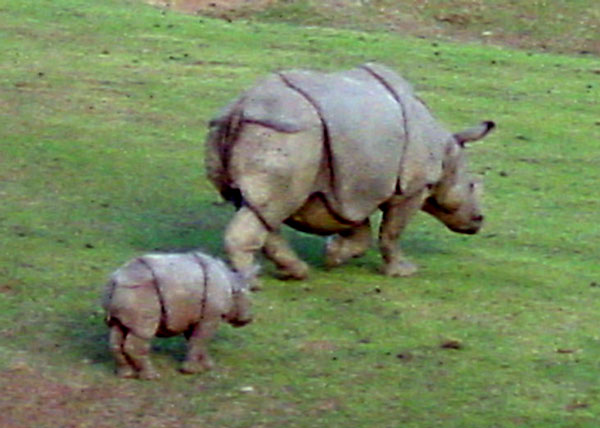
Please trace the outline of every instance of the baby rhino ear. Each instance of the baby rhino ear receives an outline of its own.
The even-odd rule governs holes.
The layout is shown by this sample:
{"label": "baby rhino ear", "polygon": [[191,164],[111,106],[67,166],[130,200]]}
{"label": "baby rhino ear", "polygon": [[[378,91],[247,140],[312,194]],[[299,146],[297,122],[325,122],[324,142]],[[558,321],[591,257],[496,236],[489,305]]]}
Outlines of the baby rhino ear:
{"label": "baby rhino ear", "polygon": [[474,127],[455,133],[454,137],[460,146],[464,146],[468,142],[478,141],[486,136],[490,131],[494,129],[496,125],[493,121],[485,121],[480,124]]}
{"label": "baby rhino ear", "polygon": [[246,270],[242,272],[235,272],[240,280],[241,285],[241,289],[246,291],[250,290],[252,285],[258,274],[260,270],[260,265],[254,265]]}

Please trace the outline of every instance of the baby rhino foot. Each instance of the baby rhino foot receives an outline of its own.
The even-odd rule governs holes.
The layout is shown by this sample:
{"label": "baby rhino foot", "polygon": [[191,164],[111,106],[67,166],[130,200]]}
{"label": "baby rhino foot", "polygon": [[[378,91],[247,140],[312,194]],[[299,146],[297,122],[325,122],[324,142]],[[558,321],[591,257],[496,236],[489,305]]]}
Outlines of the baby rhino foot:
{"label": "baby rhino foot", "polygon": [[418,268],[415,264],[405,260],[401,260],[403,261],[388,264],[383,266],[383,272],[386,276],[395,277],[407,277],[413,275],[417,272]]}
{"label": "baby rhino foot", "polygon": [[253,292],[260,291],[263,289],[262,282],[259,278],[253,278],[249,283],[249,290]]}
{"label": "baby rhino foot", "polygon": [[210,360],[206,359],[201,361],[192,361],[188,360],[184,361],[180,369],[181,373],[186,374],[194,374],[199,373],[203,371],[211,370],[214,364]]}
{"label": "baby rhino foot", "polygon": [[151,370],[141,370],[139,373],[139,379],[144,380],[155,380],[160,378],[160,374],[154,370],[153,369]]}

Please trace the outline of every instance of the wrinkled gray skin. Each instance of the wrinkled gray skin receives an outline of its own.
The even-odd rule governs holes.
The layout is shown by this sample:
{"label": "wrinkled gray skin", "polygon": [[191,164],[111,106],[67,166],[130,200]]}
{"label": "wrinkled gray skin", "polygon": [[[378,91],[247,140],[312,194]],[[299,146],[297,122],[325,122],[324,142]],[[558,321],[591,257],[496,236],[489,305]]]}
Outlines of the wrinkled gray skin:
{"label": "wrinkled gray skin", "polygon": [[466,169],[464,148],[466,143],[483,138],[496,125],[489,121],[462,132],[450,133],[437,122],[421,99],[416,96],[408,83],[388,68],[375,64],[366,64],[356,69],[330,74],[308,71],[285,71],[268,76],[228,105],[211,121],[206,146],[206,174],[225,199],[235,204],[238,210],[225,231],[225,247],[233,267],[242,273],[252,266],[254,253],[261,249],[278,267],[283,277],[301,279],[307,276],[308,266],[296,256],[279,232],[283,223],[305,232],[331,236],[326,245],[326,265],[335,266],[364,253],[372,243],[369,216],[379,209],[383,214],[379,235],[379,246],[384,262],[383,272],[390,276],[407,276],[416,272],[416,266],[405,258],[396,241],[413,215],[421,209],[437,218],[454,232],[474,234],[482,227],[483,217],[480,208],[481,183],[473,179]]}
{"label": "wrinkled gray skin", "polygon": [[198,252],[182,254],[153,254],[133,259],[113,273],[106,287],[103,305],[107,312],[106,321],[110,329],[109,342],[116,364],[117,376],[125,378],[138,377],[144,379],[151,379],[159,377],[149,358],[150,341],[154,336],[167,337],[183,333],[188,341],[188,352],[181,369],[182,373],[192,373],[211,368],[212,363],[206,352],[206,341],[212,337],[222,319],[237,328],[251,322],[250,303],[247,291],[249,279],[229,269],[222,261]]}

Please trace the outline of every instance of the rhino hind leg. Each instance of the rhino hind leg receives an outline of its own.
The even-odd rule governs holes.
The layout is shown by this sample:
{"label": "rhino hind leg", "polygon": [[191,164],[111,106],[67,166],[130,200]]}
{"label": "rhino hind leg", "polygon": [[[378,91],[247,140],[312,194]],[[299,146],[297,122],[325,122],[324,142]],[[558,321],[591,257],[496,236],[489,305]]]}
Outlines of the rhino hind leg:
{"label": "rhino hind leg", "polygon": [[397,243],[399,237],[405,228],[409,221],[420,208],[422,204],[422,195],[418,194],[408,198],[397,198],[382,205],[383,216],[380,228],[379,239],[379,245],[384,263],[383,272],[386,276],[401,277],[413,275],[417,270],[417,266],[408,260],[404,255]]}
{"label": "rhino hind leg", "polygon": [[279,228],[282,223],[301,207],[313,190],[323,157],[322,134],[319,118],[311,107],[308,112],[314,116],[314,126],[300,132],[292,133],[281,132],[261,125],[246,123],[231,150],[228,169],[233,187],[241,193],[241,207],[230,222],[225,233],[225,247],[231,263],[236,270],[241,271],[252,269],[254,253],[267,245],[266,252],[271,253],[276,264],[293,276],[306,276],[305,268],[297,262],[297,258],[279,237],[269,238],[269,234]]}
{"label": "rhino hind leg", "polygon": [[326,246],[325,259],[326,266],[330,268],[340,265],[352,258],[362,256],[369,248],[372,242],[370,222],[368,218],[363,224],[355,228],[344,231],[329,239]]}
{"label": "rhino hind leg", "polygon": [[149,380],[155,379],[160,377],[154,368],[149,358],[150,346],[150,340],[136,336],[130,331],[124,333],[123,351],[127,359],[130,361],[137,371],[140,379]]}
{"label": "rhino hind leg", "polygon": [[301,280],[308,277],[309,269],[308,265],[299,258],[282,235],[278,232],[271,232],[267,237],[263,250],[264,254],[272,261],[276,264],[280,279],[294,279]]}
{"label": "rhino hind leg", "polygon": [[119,378],[133,378],[137,376],[137,371],[130,360],[125,353],[123,348],[124,346],[126,332],[120,324],[115,323],[110,327],[109,338],[109,346],[115,360],[116,366],[116,373]]}
{"label": "rhino hind leg", "polygon": [[[259,217],[250,209],[246,206],[242,206],[236,213],[226,228],[224,240],[225,244],[225,249],[228,255],[229,260],[236,271],[243,273],[251,273],[254,269],[254,253],[263,247],[268,235],[268,230]],[[252,285],[253,288],[258,288],[258,282],[255,278]]]}

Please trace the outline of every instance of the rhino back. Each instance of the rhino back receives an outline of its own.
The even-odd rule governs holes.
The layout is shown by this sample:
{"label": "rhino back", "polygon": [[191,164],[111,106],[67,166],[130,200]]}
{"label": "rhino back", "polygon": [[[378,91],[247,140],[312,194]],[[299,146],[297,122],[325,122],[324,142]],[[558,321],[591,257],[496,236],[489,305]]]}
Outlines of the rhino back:
{"label": "rhino back", "polygon": [[[295,133],[309,128],[315,125],[314,116],[310,114],[311,106],[302,96],[288,87],[278,74],[272,74],[257,82],[254,86],[225,106],[210,120],[209,125],[215,127],[232,126],[236,128],[245,123],[256,123],[286,133]],[[232,132],[231,136],[235,141],[235,136]]]}
{"label": "rhino back", "polygon": [[282,74],[290,86],[295,88],[312,102],[322,119],[327,134],[325,144],[329,144],[332,194],[329,204],[340,216],[350,221],[362,221],[381,203],[389,198],[395,191],[399,166],[403,150],[405,132],[402,109],[389,91],[365,70],[359,69],[330,74],[307,71],[289,71]]}
{"label": "rhino back", "polygon": [[186,330],[188,326],[200,317],[205,296],[204,294],[205,274],[201,266],[191,254],[161,254],[157,255],[148,255],[143,257],[144,262],[152,269],[158,291],[163,313],[162,327],[169,332],[177,333]]}
{"label": "rhino back", "polygon": [[312,107],[306,99],[286,85],[279,74],[274,74],[269,76],[248,91],[243,97],[243,122],[258,123],[284,133],[294,133],[311,128],[318,124],[312,113]]}

